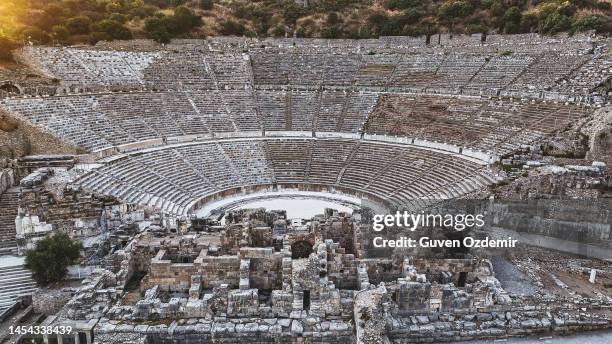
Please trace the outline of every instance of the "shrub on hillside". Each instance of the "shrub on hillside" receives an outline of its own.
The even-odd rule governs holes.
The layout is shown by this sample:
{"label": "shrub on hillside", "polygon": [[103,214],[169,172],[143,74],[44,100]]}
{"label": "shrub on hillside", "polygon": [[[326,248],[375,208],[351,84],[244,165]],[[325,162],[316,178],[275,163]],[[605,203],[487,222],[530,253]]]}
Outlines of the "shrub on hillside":
{"label": "shrub on hillside", "polygon": [[8,61],[12,60],[12,55],[11,51],[17,47],[17,44],[13,41],[8,38],[9,37],[1,36],[0,34],[0,61]]}
{"label": "shrub on hillside", "polygon": [[214,7],[215,0],[200,0],[199,5],[200,8],[204,10],[212,10]]}
{"label": "shrub on hillside", "polygon": [[63,25],[54,25],[52,29],[52,33],[51,35],[53,40],[57,41],[61,43],[65,43],[67,42],[69,37],[70,37],[70,31]]}
{"label": "shrub on hillside", "polygon": [[126,28],[119,22],[109,19],[100,21],[92,26],[93,31],[100,32],[104,32],[114,39],[128,39],[132,38],[131,31]]}
{"label": "shrub on hillside", "polygon": [[605,21],[603,17],[599,16],[584,16],[586,17],[581,17],[575,20],[572,27],[576,31],[583,31],[596,30],[600,30]]}
{"label": "shrub on hillside", "polygon": [[90,28],[92,24],[92,20],[86,16],[78,16],[68,19],[66,22],[65,27],[69,30],[71,34],[87,34],[90,32]]}
{"label": "shrub on hillside", "polygon": [[544,34],[548,34],[552,35],[564,31],[566,31],[571,28],[572,24],[571,18],[565,15],[561,14],[557,12],[554,12],[546,17],[540,24],[540,30],[539,28],[540,33]]}
{"label": "shrub on hillside", "polygon": [[234,36],[243,36],[245,33],[246,29],[244,25],[234,20],[229,20],[225,21],[221,26],[221,32],[223,35]]}

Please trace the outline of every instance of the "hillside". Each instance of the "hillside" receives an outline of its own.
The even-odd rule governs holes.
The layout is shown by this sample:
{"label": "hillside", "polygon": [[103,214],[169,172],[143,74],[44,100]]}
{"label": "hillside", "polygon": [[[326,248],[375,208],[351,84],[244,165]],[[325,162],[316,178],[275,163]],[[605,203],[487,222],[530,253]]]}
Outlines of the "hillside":
{"label": "hillside", "polygon": [[267,36],[280,37],[288,36],[334,38],[370,38],[382,35],[425,35],[439,32],[470,33],[486,32],[515,33],[537,32],[545,34],[591,30],[607,33],[612,31],[611,0],[445,0],[268,0],[259,1],[239,0],[3,0],[0,4],[0,59],[10,58],[9,50],[25,43],[40,44],[62,44],[95,43],[101,40],[140,38],[152,38],[161,42],[180,37],[200,38],[219,35],[263,37]]}

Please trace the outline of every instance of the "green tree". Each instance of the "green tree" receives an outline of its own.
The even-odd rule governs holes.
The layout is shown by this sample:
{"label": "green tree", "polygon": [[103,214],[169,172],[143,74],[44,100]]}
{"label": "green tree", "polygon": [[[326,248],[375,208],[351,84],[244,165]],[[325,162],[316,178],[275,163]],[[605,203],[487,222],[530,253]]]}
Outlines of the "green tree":
{"label": "green tree", "polygon": [[171,32],[177,34],[186,33],[195,27],[199,26],[202,22],[200,17],[196,15],[188,8],[183,6],[180,6],[175,9],[174,14],[171,18],[172,22],[172,28]]}
{"label": "green tree", "polygon": [[565,15],[561,14],[557,12],[555,12],[546,17],[544,21],[540,23],[540,33],[544,34],[548,34],[552,35],[567,30],[572,26],[572,22],[571,18]]}
{"label": "green tree", "polygon": [[448,1],[441,5],[438,11],[438,17],[442,23],[450,24],[451,31],[452,30],[457,20],[464,18],[470,15],[473,11],[473,7],[469,2],[460,0],[452,0]]}
{"label": "green tree", "polygon": [[420,6],[421,2],[418,0],[391,0],[389,1],[388,1],[385,7],[389,9],[394,10],[413,9]]}
{"label": "green tree", "polygon": [[340,22],[338,14],[335,12],[331,12],[327,15],[327,19],[326,21],[328,25],[335,25],[339,23]]}
{"label": "green tree", "polygon": [[120,13],[113,13],[107,18],[109,19],[118,22],[122,24],[126,23],[128,19],[128,16]]}
{"label": "green tree", "polygon": [[145,20],[145,30],[150,38],[160,43],[167,43],[171,40],[171,35],[169,31],[169,24],[170,20],[165,15],[150,17]]}
{"label": "green tree", "polygon": [[42,29],[49,30],[52,26],[60,23],[65,17],[66,12],[64,8],[58,4],[53,3],[48,5],[44,8],[43,13],[41,17],[37,22],[37,26]]}
{"label": "green tree", "polygon": [[246,30],[245,26],[241,23],[230,19],[226,21],[221,25],[221,32],[223,35],[236,36],[242,36],[244,35]]}
{"label": "green tree", "polygon": [[372,14],[368,17],[368,22],[370,26],[371,31],[375,36],[387,33],[389,27],[393,26],[391,18],[384,12],[380,11]]}
{"label": "green tree", "polygon": [[50,283],[61,281],[66,276],[68,266],[75,264],[78,260],[82,244],[73,240],[66,233],[56,233],[37,242],[35,249],[28,251],[26,255],[25,263],[25,267],[32,271],[33,278],[41,285],[46,285]]}
{"label": "green tree", "polygon": [[411,8],[404,11],[398,16],[399,23],[402,25],[408,25],[417,24],[422,17],[423,17],[423,13],[419,9],[415,8]]}
{"label": "green tree", "polygon": [[572,27],[576,31],[580,31],[599,30],[602,26],[605,20],[601,17],[592,15],[588,16],[581,17],[575,20]]}
{"label": "green tree", "polygon": [[17,47],[17,44],[6,36],[0,35],[0,61],[11,61],[13,57],[11,51]]}
{"label": "green tree", "polygon": [[518,33],[520,30],[520,24],[522,17],[521,11],[518,7],[514,6],[506,10],[502,19],[503,23],[504,33]]}
{"label": "green tree", "polygon": [[108,33],[104,32],[93,32],[89,34],[88,39],[89,44],[94,45],[100,41],[112,41],[113,39]]}
{"label": "green tree", "polygon": [[104,32],[114,39],[128,39],[132,38],[131,32],[120,23],[113,20],[107,19],[99,22],[93,25],[94,31],[100,32]]}
{"label": "green tree", "polygon": [[35,44],[46,44],[51,41],[51,37],[44,31],[35,27],[31,27],[26,29],[21,32],[22,39],[26,42],[31,42]]}
{"label": "green tree", "polygon": [[288,24],[294,25],[299,18],[308,15],[308,10],[302,6],[299,5],[292,1],[283,3],[282,7],[284,20]]}
{"label": "green tree", "polygon": [[206,10],[212,10],[214,7],[215,0],[200,0],[199,5],[201,9]]}
{"label": "green tree", "polygon": [[136,7],[130,10],[129,14],[133,17],[137,17],[142,19],[153,16],[159,9],[158,7],[150,5],[145,5],[141,7]]}
{"label": "green tree", "polygon": [[331,25],[333,26],[329,26],[322,30],[321,35],[322,38],[333,39],[335,39],[340,37],[341,33],[339,29],[336,25]]}
{"label": "green tree", "polygon": [[65,43],[68,39],[70,37],[70,33],[68,29],[63,25],[54,25],[52,29],[52,38],[62,43]]}
{"label": "green tree", "polygon": [[532,32],[536,30],[538,26],[539,22],[538,16],[536,13],[530,12],[525,14],[524,14],[521,19],[520,25],[523,32]]}
{"label": "green tree", "polygon": [[89,17],[85,16],[78,16],[68,19],[66,22],[66,27],[71,34],[87,34],[90,32],[90,28],[92,23],[92,21]]}

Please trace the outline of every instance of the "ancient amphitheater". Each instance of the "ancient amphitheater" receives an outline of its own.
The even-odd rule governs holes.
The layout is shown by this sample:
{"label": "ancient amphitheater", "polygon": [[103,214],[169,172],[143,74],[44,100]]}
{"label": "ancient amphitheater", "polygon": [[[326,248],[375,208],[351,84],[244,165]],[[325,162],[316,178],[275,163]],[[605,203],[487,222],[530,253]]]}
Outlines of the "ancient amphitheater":
{"label": "ancient amphitheater", "polygon": [[[581,317],[581,311],[557,300],[549,304],[536,297],[521,298],[505,291],[495,278],[488,260],[473,257],[435,262],[408,257],[371,260],[365,252],[367,234],[356,217],[331,211],[303,227],[282,224],[283,214],[241,211],[234,221],[204,227],[223,229],[219,235],[192,232],[220,204],[274,193],[313,193],[358,204],[365,200],[386,209],[420,210],[455,199],[483,199],[529,172],[521,166],[559,165],[556,161],[532,158],[546,149],[563,150],[587,135],[565,138],[563,133],[605,129],[609,114],[612,65],[608,39],[586,35],[542,37],[536,35],[442,36],[430,37],[386,37],[374,40],[271,39],[215,38],[204,40],[177,40],[163,47],[144,40],[98,44],[94,47],[25,47],[17,57],[44,82],[0,80],[0,115],[17,124],[22,145],[6,145],[0,204],[3,251],[21,253],[50,232],[63,230],[87,243],[104,235],[111,247],[86,247],[101,257],[85,288],[35,294],[28,299],[36,314],[48,314],[44,324],[71,324],[80,332],[63,338],[64,343],[229,343],[240,337],[258,343],[406,343],[501,338],[554,331],[559,333],[612,327],[610,290],[602,286],[612,279],[611,266],[600,266],[603,297],[585,307],[598,307],[597,316]],[[567,158],[561,182],[568,198],[580,198],[611,180],[605,168],[612,155],[606,145],[579,157],[566,152],[556,157]],[[610,251],[610,222],[607,227],[590,228],[594,253]],[[129,301],[134,276],[142,277],[139,300]],[[24,276],[21,296],[30,294],[34,284]],[[45,343],[62,340],[59,336],[45,339]],[[167,232],[164,240],[153,232]]]}

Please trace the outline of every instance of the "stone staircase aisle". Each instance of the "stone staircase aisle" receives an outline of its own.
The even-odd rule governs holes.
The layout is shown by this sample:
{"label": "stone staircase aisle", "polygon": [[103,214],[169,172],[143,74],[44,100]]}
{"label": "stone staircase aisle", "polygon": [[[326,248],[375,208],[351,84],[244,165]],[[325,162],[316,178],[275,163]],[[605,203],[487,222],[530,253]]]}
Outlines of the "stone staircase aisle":
{"label": "stone staircase aisle", "polygon": [[12,188],[0,195],[0,255],[15,253],[17,247],[15,239],[16,239],[15,219],[18,213],[18,188]]}
{"label": "stone staircase aisle", "polygon": [[[9,266],[0,267],[0,313],[3,312],[14,304],[19,296],[30,294],[36,289],[36,284],[31,275],[31,272],[26,269],[23,265],[15,265]],[[0,264],[2,261],[0,257]]]}

